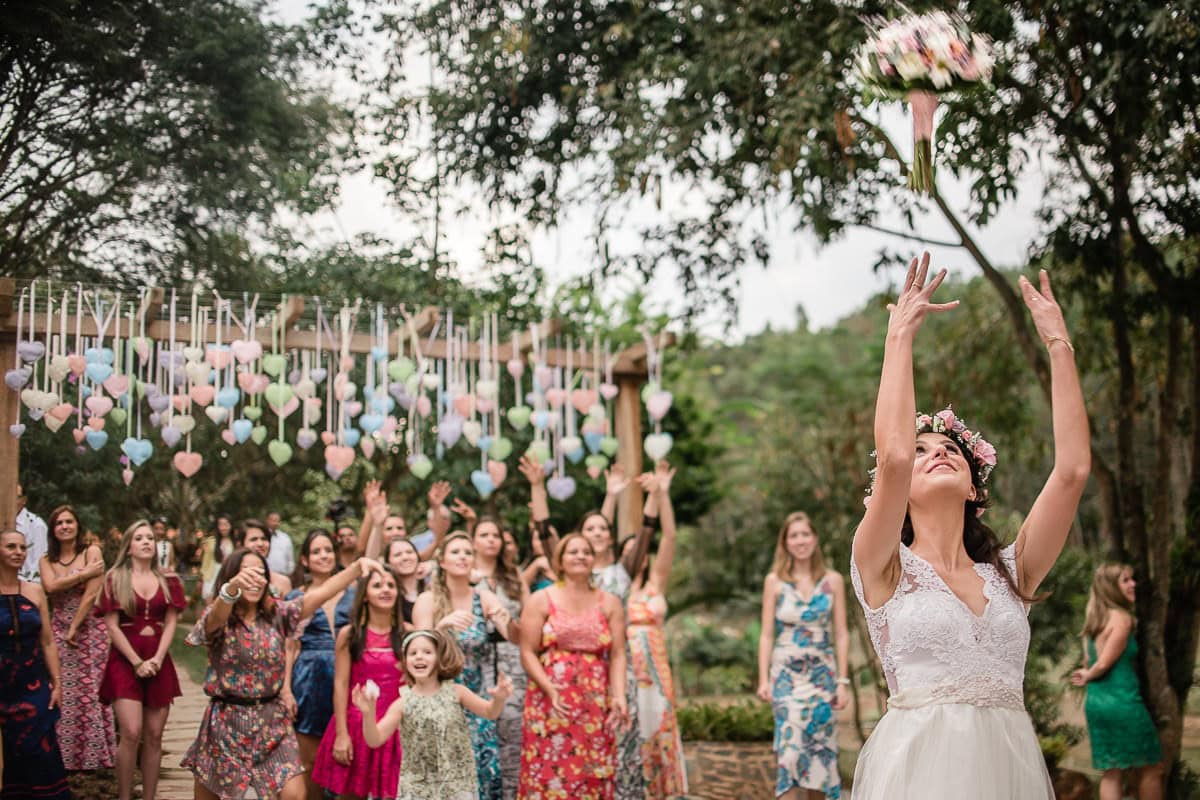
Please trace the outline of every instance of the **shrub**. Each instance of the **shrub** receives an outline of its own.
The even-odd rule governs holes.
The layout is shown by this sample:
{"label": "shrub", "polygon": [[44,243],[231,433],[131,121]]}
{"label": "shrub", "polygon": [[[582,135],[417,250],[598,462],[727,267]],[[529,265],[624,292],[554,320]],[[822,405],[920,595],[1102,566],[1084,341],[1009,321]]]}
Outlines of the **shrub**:
{"label": "shrub", "polygon": [[690,741],[713,741],[746,742],[773,741],[774,723],[771,705],[759,702],[743,701],[732,705],[720,705],[712,703],[689,704],[678,709],[677,715],[682,739]]}

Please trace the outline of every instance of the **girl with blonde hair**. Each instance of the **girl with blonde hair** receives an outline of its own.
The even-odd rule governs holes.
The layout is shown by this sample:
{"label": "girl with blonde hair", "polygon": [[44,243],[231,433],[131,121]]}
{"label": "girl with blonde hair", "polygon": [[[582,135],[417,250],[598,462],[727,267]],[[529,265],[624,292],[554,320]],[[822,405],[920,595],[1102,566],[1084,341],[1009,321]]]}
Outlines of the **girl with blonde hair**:
{"label": "girl with blonde hair", "polygon": [[172,701],[183,693],[168,649],[174,637],[179,612],[188,605],[182,580],[175,574],[164,574],[159,565],[154,531],[145,519],[134,522],[124,531],[114,565],[108,572],[97,605],[97,614],[103,617],[111,643],[100,689],[100,701],[113,706],[120,734],[116,760],[119,798],[131,798],[140,741],[143,797],[154,800],[162,755],[162,737]]}
{"label": "girl with blonde hair", "polygon": [[1122,770],[1137,770],[1137,800],[1160,800],[1163,789],[1162,753],[1158,734],[1141,696],[1136,672],[1137,642],[1132,634],[1136,624],[1134,610],[1136,585],[1131,567],[1117,562],[1097,567],[1089,596],[1083,632],[1086,668],[1076,670],[1070,678],[1074,686],[1087,686],[1085,708],[1094,768],[1103,770],[1100,788],[1100,800],[1119,800],[1122,796]]}
{"label": "girl with blonde hair", "polygon": [[840,782],[835,712],[847,704],[849,639],[846,618],[846,596],[843,576],[825,567],[816,531],[806,513],[797,511],[787,515],[778,534],[773,565],[764,582],[759,657],[759,697],[773,705],[775,724],[774,747],[778,764],[775,796],[791,798],[840,797]]}

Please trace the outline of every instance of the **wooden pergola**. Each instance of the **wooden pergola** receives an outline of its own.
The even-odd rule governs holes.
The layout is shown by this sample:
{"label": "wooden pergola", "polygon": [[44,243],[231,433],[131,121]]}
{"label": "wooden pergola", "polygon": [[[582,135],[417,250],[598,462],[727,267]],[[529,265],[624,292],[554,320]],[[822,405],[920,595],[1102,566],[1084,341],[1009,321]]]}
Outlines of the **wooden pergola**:
{"label": "wooden pergola", "polygon": [[[619,389],[614,405],[614,426],[619,445],[616,461],[631,477],[642,472],[641,388],[648,378],[648,345],[642,341],[611,356],[612,376]],[[7,529],[14,526],[16,511],[16,490],[19,480],[19,440],[8,434],[8,427],[20,420],[19,393],[6,387],[0,389],[0,415],[4,424],[0,432],[0,523]],[[273,313],[256,322],[251,335],[267,348],[282,333],[285,349],[316,349],[319,331],[305,316],[308,305],[303,297],[289,296]],[[59,316],[49,322],[44,314],[33,315],[18,333],[17,299],[21,290],[14,278],[0,278],[0,369],[7,369],[15,360],[18,340],[33,331],[33,337],[46,341],[58,332]],[[161,286],[140,290],[134,321],[136,329],[144,329],[146,338],[159,342],[188,342],[193,332],[192,320],[177,317],[173,325],[161,312],[167,292]],[[411,324],[398,325],[389,336],[388,351],[396,354],[411,353],[411,336],[426,337],[444,320],[441,310],[429,305],[411,316]],[[541,360],[548,366],[600,371],[603,365],[596,362],[592,352],[555,347],[541,347]],[[642,502],[640,486],[633,480],[618,504],[618,531],[632,531],[640,527]],[[535,336],[531,329],[496,347],[500,361],[526,357],[533,348]],[[349,353],[366,356],[378,342],[369,332],[355,330],[349,337]],[[65,326],[73,333],[77,325],[84,337],[97,337],[98,327],[93,319],[68,315]],[[421,346],[421,356],[427,359],[447,358],[447,344],[444,338],[432,338]],[[549,343],[562,329],[561,319],[548,319],[537,327],[537,340]],[[470,342],[459,356],[469,361],[481,358],[479,342]],[[657,348],[669,347],[676,341],[672,333],[660,333],[653,345]],[[201,332],[202,340],[212,342],[217,333],[217,323],[211,320]],[[65,283],[57,289],[76,287]]]}

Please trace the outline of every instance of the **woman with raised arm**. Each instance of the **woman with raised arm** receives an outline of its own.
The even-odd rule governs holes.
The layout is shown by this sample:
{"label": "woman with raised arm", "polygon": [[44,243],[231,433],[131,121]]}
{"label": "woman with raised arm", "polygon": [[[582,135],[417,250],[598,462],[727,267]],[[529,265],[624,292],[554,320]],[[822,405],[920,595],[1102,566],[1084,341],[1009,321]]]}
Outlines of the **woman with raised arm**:
{"label": "woman with raised arm", "polygon": [[195,774],[195,800],[239,800],[252,787],[258,797],[303,800],[306,790],[290,710],[279,695],[284,685],[286,639],[319,608],[361,576],[380,569],[376,562],[362,558],[295,600],[276,601],[270,596],[266,558],[254,551],[239,548],[225,559],[216,580],[217,600],[207,607],[189,634],[187,644],[208,647],[209,664],[203,688],[210,699],[197,735],[181,764]]}
{"label": "woman with raised arm", "polygon": [[[305,770],[306,792],[309,800],[321,800],[325,791],[313,781],[312,772],[321,740],[333,716],[335,643],[338,632],[349,623],[355,596],[352,588],[334,594],[313,615],[295,637],[287,642],[288,663],[283,699],[295,704],[294,723],[301,762]],[[289,600],[297,599],[307,592],[319,588],[332,578],[337,568],[336,555],[332,535],[325,528],[310,529],[301,547],[296,577],[298,587],[285,597]]]}
{"label": "woman with raised arm", "polygon": [[[628,599],[632,583],[632,575],[637,574],[643,563],[657,523],[654,518],[644,518],[641,530],[619,558],[615,555],[613,529],[605,510],[587,512],[575,529],[591,544],[593,552],[593,580],[597,588],[615,596],[624,604]],[[615,800],[639,800],[644,797],[645,789],[641,753],[641,739],[637,713],[637,680],[633,672],[632,659],[627,652],[626,705],[631,724],[620,732],[617,747],[618,764],[614,792]],[[530,482],[532,516],[545,546],[548,540],[556,551],[557,543],[548,535],[549,513],[543,466],[523,457],[519,468]],[[616,498],[627,484],[623,474],[614,468],[608,475],[606,501],[610,507],[607,513],[612,514]]]}
{"label": "woman with raised arm", "polygon": [[40,559],[41,582],[52,609],[52,626],[61,664],[62,716],[58,723],[58,738],[64,764],[69,771],[92,770],[114,766],[115,744],[113,709],[101,702],[99,690],[108,656],[109,644],[104,622],[91,614],[103,581],[105,567],[100,547],[83,544],[81,526],[73,508],[66,505],[55,508],[48,519],[48,551]]}
{"label": "woman with raised arm", "polygon": [[20,580],[19,573],[25,563],[27,543],[23,534],[12,529],[0,531],[0,736],[3,756],[0,760],[2,796],[35,800],[71,800],[71,794],[58,743],[56,727],[60,712],[61,696],[58,653],[51,627],[49,604],[40,584]]}
{"label": "woman with raised arm", "polygon": [[841,575],[825,567],[816,532],[805,512],[793,512],[785,518],[778,536],[772,568],[764,582],[759,653],[759,697],[773,706],[775,724],[774,746],[777,762],[776,797],[798,800],[841,796],[835,712],[847,703],[849,638],[846,617],[845,583]]}
{"label": "woman with raised arm", "polygon": [[915,337],[926,315],[954,308],[958,303],[933,303],[932,295],[947,273],[943,270],[927,283],[929,256],[911,262],[902,292],[890,312],[875,419],[876,468],[867,508],[853,540],[851,576],[891,691],[889,707],[860,754],[853,787],[854,800],[972,798],[979,800],[1050,800],[1054,795],[1032,723],[1023,705],[1023,676],[1029,641],[1028,607],[1063,547],[1090,470],[1090,450],[1087,417],[1067,329],[1046,273],[1042,271],[1040,291],[1022,277],[1019,286],[1050,359],[1054,468],[1013,543],[1005,547],[979,517],[988,504],[986,484],[996,461],[996,450],[949,408],[933,416],[916,413],[912,363]]}
{"label": "woman with raised arm", "polygon": [[139,519],[126,530],[113,567],[108,572],[97,605],[97,614],[103,619],[111,644],[99,693],[100,699],[114,708],[120,734],[116,760],[119,799],[131,799],[139,752],[143,799],[155,799],[162,757],[162,739],[172,701],[182,694],[175,667],[168,650],[175,632],[179,612],[187,606],[183,582],[175,573],[163,573],[157,557],[157,539],[150,523]]}
{"label": "woman with raised arm", "polygon": [[645,495],[644,517],[651,518],[659,516],[663,535],[655,558],[647,563],[634,579],[627,605],[628,614],[627,635],[637,688],[638,716],[641,727],[641,751],[647,800],[663,800],[687,795],[687,782],[681,739],[676,716],[676,700],[664,629],[667,607],[665,595],[676,549],[676,526],[669,491],[674,472],[665,461],[659,461],[654,472],[641,475],[638,479]]}
{"label": "woman with raised arm", "polygon": [[[256,519],[247,519],[242,523],[240,540],[237,545],[257,553],[265,559],[269,556],[271,545],[271,535],[264,523]],[[277,599],[286,597],[293,589],[290,576],[277,572],[269,572],[269,589],[273,597]]]}

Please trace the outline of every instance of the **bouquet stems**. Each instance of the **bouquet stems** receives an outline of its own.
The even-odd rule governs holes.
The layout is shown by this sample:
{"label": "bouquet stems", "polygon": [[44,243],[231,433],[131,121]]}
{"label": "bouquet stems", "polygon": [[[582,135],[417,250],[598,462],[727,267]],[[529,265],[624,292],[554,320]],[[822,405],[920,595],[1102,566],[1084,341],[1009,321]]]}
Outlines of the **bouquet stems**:
{"label": "bouquet stems", "polygon": [[909,96],[913,125],[913,161],[909,174],[908,182],[910,189],[921,194],[931,194],[934,188],[934,171],[932,147],[934,116],[939,102],[935,93],[924,91],[911,91]]}

